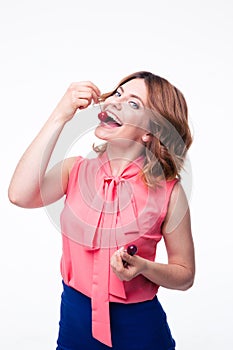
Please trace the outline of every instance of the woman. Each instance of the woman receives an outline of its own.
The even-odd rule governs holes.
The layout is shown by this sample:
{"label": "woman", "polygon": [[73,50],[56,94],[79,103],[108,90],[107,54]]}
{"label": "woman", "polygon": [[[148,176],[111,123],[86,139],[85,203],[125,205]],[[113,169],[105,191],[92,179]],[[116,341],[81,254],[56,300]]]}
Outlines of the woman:
{"label": "woman", "polygon": [[[195,272],[194,252],[188,204],[179,179],[186,153],[191,144],[192,140],[188,125],[187,106],[182,93],[166,80],[149,72],[138,72],[124,78],[112,92],[101,95],[100,90],[91,82],[72,83],[69,88],[38,135],[21,158],[13,176],[9,189],[9,197],[12,203],[28,209],[47,205],[66,195],[66,200],[61,216],[61,227],[63,242],[63,253],[61,261],[61,271],[64,289],[62,295],[60,325],[57,350],[113,349],[118,350],[162,350],[175,349],[175,344],[166,320],[166,316],[157,297],[159,285],[169,289],[186,290],[192,286]],[[99,155],[92,159],[77,157],[68,158],[53,167],[50,171],[46,172],[47,166],[59,136],[66,123],[73,118],[76,112],[102,100],[102,111],[99,115],[100,122],[95,131],[95,135],[104,141],[103,145],[95,148]],[[163,236],[168,256],[168,264],[156,263],[155,258],[157,244]],[[131,244],[137,246],[137,254],[133,256],[127,253],[126,247]]]}

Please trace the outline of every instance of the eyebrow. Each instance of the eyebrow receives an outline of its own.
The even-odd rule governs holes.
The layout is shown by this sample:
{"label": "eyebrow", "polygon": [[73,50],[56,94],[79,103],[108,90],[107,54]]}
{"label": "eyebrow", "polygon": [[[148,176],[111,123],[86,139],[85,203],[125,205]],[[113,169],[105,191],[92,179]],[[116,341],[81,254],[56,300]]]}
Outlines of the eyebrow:
{"label": "eyebrow", "polygon": [[[134,94],[130,94],[130,97],[133,97],[137,99],[142,103],[143,107],[145,107],[143,102],[141,98],[138,96]],[[120,89],[121,89],[121,90],[124,94],[124,90],[122,86],[117,87]]]}

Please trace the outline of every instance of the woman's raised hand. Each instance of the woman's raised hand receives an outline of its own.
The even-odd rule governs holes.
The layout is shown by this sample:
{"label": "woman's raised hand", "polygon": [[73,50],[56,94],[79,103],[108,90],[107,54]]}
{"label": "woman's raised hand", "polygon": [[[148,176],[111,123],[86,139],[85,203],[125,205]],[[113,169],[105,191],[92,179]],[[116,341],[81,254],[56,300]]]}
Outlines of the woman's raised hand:
{"label": "woman's raised hand", "polygon": [[73,117],[77,110],[87,108],[93,102],[97,103],[100,92],[96,85],[89,81],[84,82],[72,83],[38,134],[26,150],[18,163],[12,178],[9,188],[9,198],[11,202],[19,206],[28,208],[44,206],[57,200],[63,196],[68,182],[70,165],[70,161],[65,162],[61,161],[58,165],[56,165],[49,171],[46,170],[51,156],[57,141],[64,126]]}
{"label": "woman's raised hand", "polygon": [[76,82],[71,84],[62,98],[56,107],[52,114],[55,118],[55,119],[60,121],[67,122],[72,119],[77,110],[84,109],[88,107],[92,102],[98,103],[98,99],[101,93],[96,85],[89,81],[85,81],[81,82]]}

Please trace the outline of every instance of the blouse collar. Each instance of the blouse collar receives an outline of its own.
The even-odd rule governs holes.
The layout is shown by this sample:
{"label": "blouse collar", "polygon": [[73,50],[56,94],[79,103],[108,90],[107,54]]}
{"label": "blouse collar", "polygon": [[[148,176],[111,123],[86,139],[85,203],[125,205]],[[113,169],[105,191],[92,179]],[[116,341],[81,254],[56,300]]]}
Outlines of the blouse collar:
{"label": "blouse collar", "polygon": [[139,175],[143,167],[145,157],[142,155],[131,161],[129,163],[118,176],[113,176],[109,157],[108,156],[107,151],[106,151],[98,157],[99,161],[101,165],[101,170],[103,171],[104,175],[110,179],[116,179],[114,180],[121,179],[128,179],[136,176]]}

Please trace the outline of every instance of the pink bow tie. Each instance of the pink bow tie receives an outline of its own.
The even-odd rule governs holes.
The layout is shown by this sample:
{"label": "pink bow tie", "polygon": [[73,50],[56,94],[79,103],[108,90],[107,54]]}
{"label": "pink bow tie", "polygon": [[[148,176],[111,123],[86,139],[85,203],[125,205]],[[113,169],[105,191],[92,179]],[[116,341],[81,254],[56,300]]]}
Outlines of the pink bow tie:
{"label": "pink bow tie", "polygon": [[[94,249],[116,247],[122,246],[128,242],[132,241],[132,238],[127,237],[130,233],[138,235],[140,230],[138,225],[137,216],[137,208],[136,210],[134,195],[130,183],[126,182],[124,177],[108,177],[110,176],[104,178],[102,183],[87,210],[86,221],[88,227],[84,237],[84,244],[87,250]],[[127,223],[125,219],[127,216]],[[90,223],[96,223],[94,225]]]}

